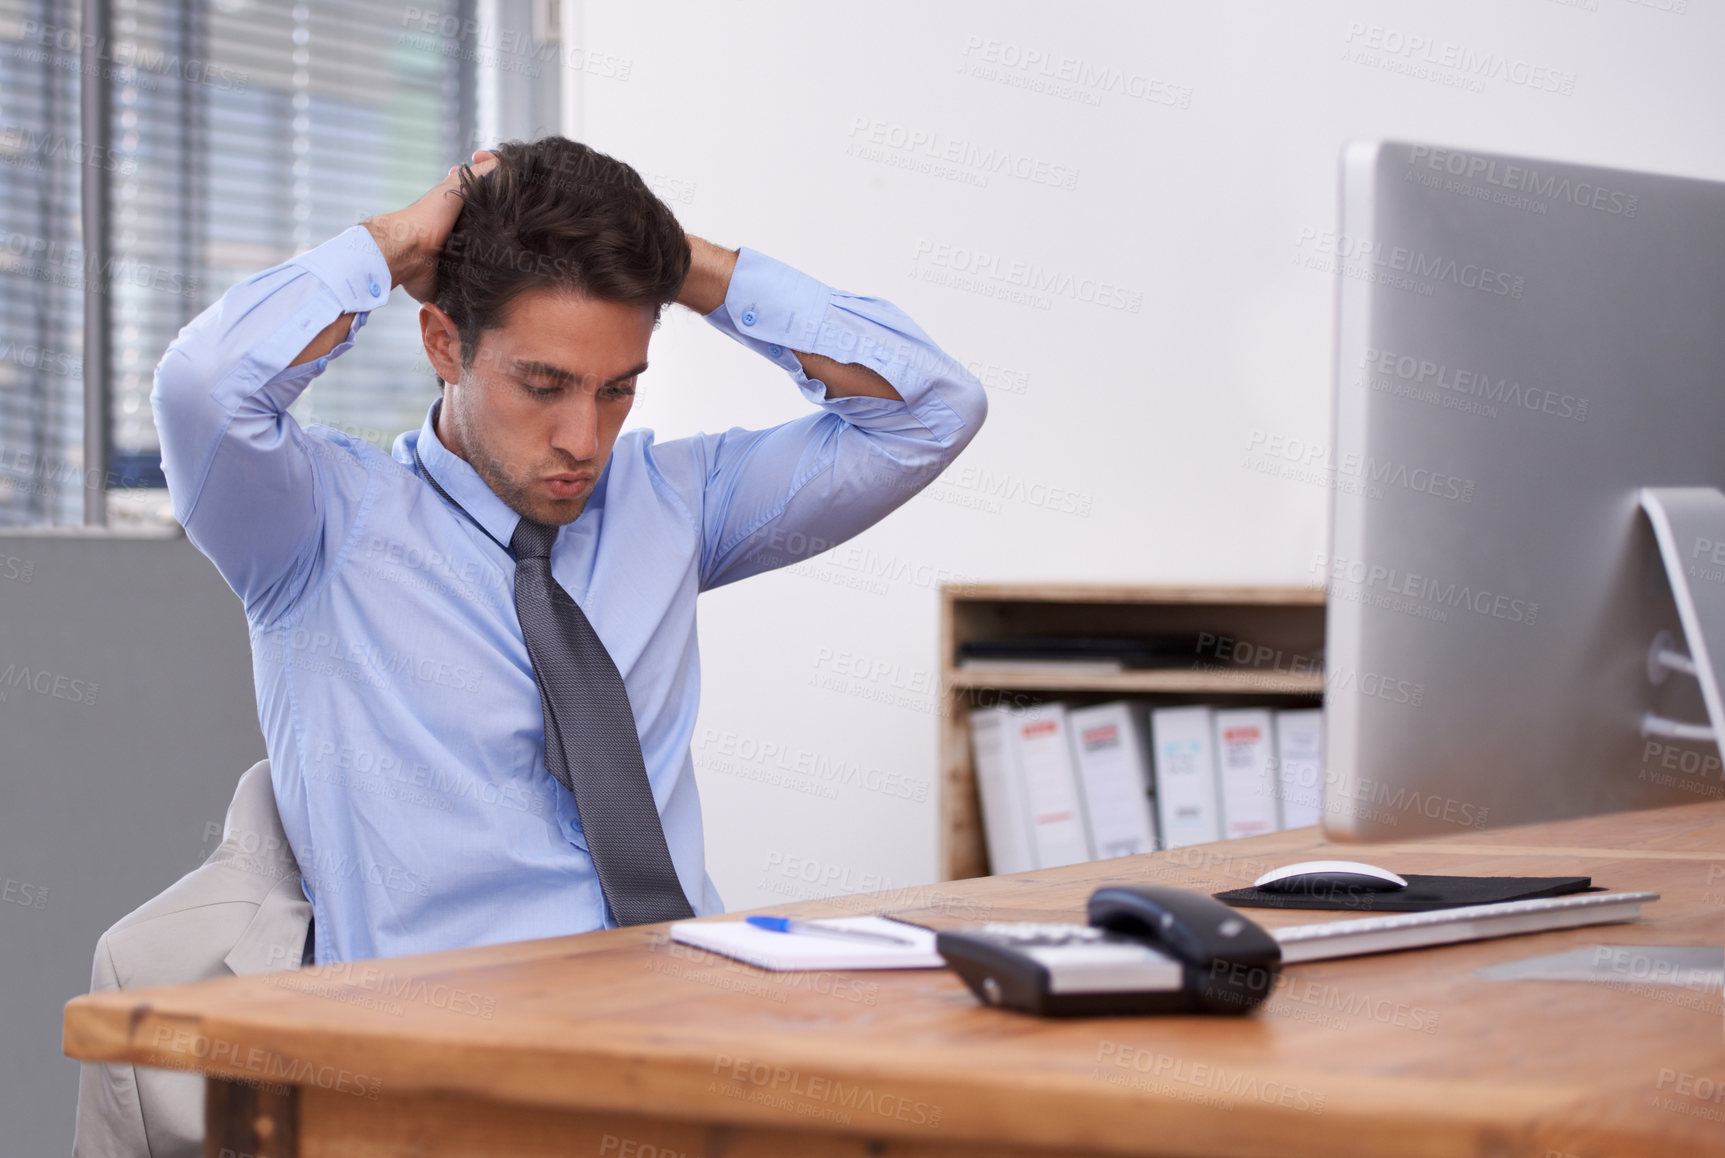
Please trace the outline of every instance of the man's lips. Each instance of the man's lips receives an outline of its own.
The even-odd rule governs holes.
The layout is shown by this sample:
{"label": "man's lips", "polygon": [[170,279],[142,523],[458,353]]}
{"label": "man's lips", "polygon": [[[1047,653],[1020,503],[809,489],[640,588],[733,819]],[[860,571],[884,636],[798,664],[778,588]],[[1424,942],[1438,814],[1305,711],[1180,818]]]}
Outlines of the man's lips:
{"label": "man's lips", "polygon": [[594,477],[591,473],[565,473],[547,477],[544,481],[555,497],[566,498],[576,495],[593,481]]}

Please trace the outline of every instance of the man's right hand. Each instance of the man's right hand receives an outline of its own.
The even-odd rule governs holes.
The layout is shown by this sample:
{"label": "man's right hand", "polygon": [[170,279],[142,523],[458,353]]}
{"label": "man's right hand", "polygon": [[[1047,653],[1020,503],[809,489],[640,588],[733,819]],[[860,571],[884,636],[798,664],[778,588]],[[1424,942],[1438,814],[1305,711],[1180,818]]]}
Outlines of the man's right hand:
{"label": "man's right hand", "polygon": [[368,219],[364,224],[375,240],[389,267],[393,286],[399,285],[416,301],[427,302],[435,293],[435,276],[439,254],[462,208],[459,192],[459,176],[462,168],[470,168],[475,175],[481,175],[496,167],[497,159],[489,150],[474,152],[471,166],[453,166],[444,180],[407,208]]}
{"label": "man's right hand", "polygon": [[[414,300],[424,302],[434,295],[437,259],[462,207],[459,191],[459,172],[464,166],[453,166],[443,181],[405,209],[367,219],[364,223],[388,263],[392,287],[401,285]],[[348,337],[355,314],[343,314],[313,338],[290,363],[291,367],[325,356]],[[475,151],[471,168],[476,175],[485,173],[496,167],[497,158],[488,150]]]}

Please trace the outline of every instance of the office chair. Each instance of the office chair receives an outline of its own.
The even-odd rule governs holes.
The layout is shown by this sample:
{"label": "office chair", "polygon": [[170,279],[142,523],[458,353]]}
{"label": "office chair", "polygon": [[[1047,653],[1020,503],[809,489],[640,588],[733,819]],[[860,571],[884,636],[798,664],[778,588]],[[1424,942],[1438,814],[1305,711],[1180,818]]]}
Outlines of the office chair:
{"label": "office chair", "polygon": [[[97,942],[90,992],[188,983],[211,978],[297,968],[311,960],[312,910],[301,889],[299,870],[280,823],[267,760],[250,767],[240,778],[224,822],[222,842],[200,866],[109,928]],[[199,1158],[203,1153],[204,1078],[199,1074],[148,1067],[84,1063],[81,1074],[73,1158]]]}

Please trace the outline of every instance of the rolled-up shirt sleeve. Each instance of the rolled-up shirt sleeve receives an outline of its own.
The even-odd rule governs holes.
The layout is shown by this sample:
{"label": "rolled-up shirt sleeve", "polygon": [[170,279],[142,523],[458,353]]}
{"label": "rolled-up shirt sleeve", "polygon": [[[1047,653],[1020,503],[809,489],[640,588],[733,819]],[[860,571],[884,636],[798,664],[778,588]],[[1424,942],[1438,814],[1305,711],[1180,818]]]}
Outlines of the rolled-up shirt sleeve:
{"label": "rolled-up shirt sleeve", "polygon": [[[388,299],[391,283],[387,264],[366,228],[357,225],[319,247],[239,283],[183,328],[157,365],[151,399],[173,511],[193,543],[210,558],[257,622],[280,615],[307,583],[331,537],[331,487],[365,488],[364,469],[337,462],[332,443],[314,442],[286,410],[331,361],[350,348],[369,311]],[[288,365],[329,323],[348,313],[357,315],[348,336],[328,354],[297,366]]]}
{"label": "rolled-up shirt sleeve", "polygon": [[[976,434],[986,417],[987,402],[982,384],[897,307],[884,300],[839,291],[746,247],[740,251],[725,302],[705,318],[712,325],[782,368],[818,412],[766,430],[735,429],[700,439],[705,456],[701,588],[708,589],[816,555],[871,526],[934,480]],[[870,368],[892,385],[903,398],[827,397],[825,383],[807,376],[795,354],[800,351]]]}

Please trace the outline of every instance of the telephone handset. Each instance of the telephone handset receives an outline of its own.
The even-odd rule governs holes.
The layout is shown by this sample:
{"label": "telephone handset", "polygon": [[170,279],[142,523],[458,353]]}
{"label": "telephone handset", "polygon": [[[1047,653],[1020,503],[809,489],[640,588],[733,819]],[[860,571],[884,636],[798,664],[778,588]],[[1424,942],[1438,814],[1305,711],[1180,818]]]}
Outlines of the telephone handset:
{"label": "telephone handset", "polygon": [[1209,895],[1167,886],[1121,885],[1099,888],[1088,901],[1088,924],[1004,922],[937,935],[936,949],[982,1003],[1047,1016],[1184,1012],[1245,1013],[1270,994],[1281,965],[1281,947],[1267,931]]}

